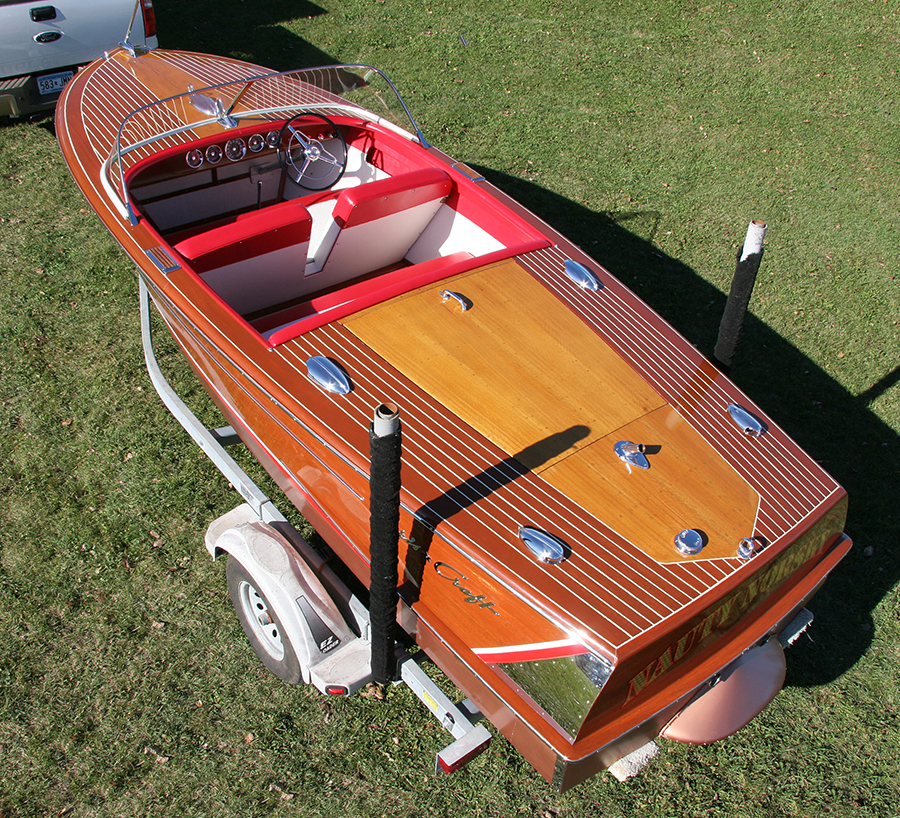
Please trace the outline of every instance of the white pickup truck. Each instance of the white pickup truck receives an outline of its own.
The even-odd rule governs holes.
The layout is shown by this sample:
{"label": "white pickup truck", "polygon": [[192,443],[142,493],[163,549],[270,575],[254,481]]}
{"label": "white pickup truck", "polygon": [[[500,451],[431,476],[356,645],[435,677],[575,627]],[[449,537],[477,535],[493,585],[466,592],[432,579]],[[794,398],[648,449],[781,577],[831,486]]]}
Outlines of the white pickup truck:
{"label": "white pickup truck", "polygon": [[152,0],[52,0],[53,5],[42,1],[0,0],[0,116],[22,117],[52,109],[62,89],[80,67],[92,61],[124,40],[130,28],[129,42],[139,47],[155,48],[157,44],[155,15]]}

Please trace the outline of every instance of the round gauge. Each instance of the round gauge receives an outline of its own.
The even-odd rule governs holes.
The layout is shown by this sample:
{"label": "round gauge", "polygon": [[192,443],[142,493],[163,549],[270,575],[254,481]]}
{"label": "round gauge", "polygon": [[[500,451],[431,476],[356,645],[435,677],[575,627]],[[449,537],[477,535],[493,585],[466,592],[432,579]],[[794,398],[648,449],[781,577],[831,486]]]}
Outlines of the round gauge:
{"label": "round gauge", "polygon": [[260,134],[253,134],[248,139],[248,147],[251,152],[256,153],[262,150],[266,144],[266,139],[264,135]]}
{"label": "round gauge", "polygon": [[238,161],[245,155],[247,148],[245,141],[241,138],[237,137],[228,141],[225,146],[225,153],[230,161]]}
{"label": "round gauge", "polygon": [[278,148],[280,141],[280,131],[271,131],[267,133],[266,140],[266,144],[271,148]]}
{"label": "round gauge", "polygon": [[210,145],[206,150],[205,156],[207,161],[212,164],[217,164],[223,157],[223,153],[222,148],[218,145]]}
{"label": "round gauge", "polygon": [[186,162],[189,167],[193,169],[199,168],[202,164],[204,160],[204,156],[202,151],[198,149],[193,149],[186,154]]}

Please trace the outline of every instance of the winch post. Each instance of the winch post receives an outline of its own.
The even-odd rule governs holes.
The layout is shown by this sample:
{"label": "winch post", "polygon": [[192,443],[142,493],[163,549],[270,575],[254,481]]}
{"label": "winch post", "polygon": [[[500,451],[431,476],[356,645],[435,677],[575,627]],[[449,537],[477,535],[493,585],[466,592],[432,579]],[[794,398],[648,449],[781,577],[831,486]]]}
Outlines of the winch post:
{"label": "winch post", "polygon": [[744,243],[738,254],[735,272],[719,329],[718,337],[714,352],[714,358],[720,370],[727,374],[730,370],[737,345],[739,340],[763,253],[763,243],[767,226],[763,221],[755,220],[749,224]]}
{"label": "winch post", "polygon": [[382,404],[376,410],[370,430],[370,579],[371,670],[374,681],[385,686],[396,677],[395,634],[398,601],[399,521],[401,455],[401,426],[397,407]]}

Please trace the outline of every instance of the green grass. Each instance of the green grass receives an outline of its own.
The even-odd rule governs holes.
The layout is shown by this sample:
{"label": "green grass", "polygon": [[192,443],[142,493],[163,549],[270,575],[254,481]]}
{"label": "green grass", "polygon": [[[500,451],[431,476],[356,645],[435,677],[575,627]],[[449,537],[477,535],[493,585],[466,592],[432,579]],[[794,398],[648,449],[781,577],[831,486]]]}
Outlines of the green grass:
{"label": "green grass", "polygon": [[[143,370],[133,269],[87,208],[65,170],[49,122],[0,127],[0,816],[517,816],[900,816],[900,513],[900,323],[897,253],[900,140],[896,123],[898,12],[894,1],[704,4],[671,1],[474,3],[322,0],[318,3],[156,0],[163,45],[231,54],[277,68],[341,61],[366,61],[384,68],[404,91],[425,132],[436,145],[474,166],[583,246],[707,353],[711,353],[737,250],[751,218],[769,223],[765,256],[732,376],[851,492],[849,532],[858,544],[814,601],[815,627],[789,654],[788,684],[771,707],[736,736],[705,749],[664,742],[664,755],[637,779],[621,786],[605,774],[560,797],[501,739],[456,777],[432,777],[433,755],[448,739],[407,690],[397,689],[385,705],[366,699],[332,700],[278,683],[254,658],[228,602],[222,565],[210,562],[201,541],[205,526],[239,500],[160,404]],[[164,345],[163,358],[205,413],[210,410],[173,350]]]}

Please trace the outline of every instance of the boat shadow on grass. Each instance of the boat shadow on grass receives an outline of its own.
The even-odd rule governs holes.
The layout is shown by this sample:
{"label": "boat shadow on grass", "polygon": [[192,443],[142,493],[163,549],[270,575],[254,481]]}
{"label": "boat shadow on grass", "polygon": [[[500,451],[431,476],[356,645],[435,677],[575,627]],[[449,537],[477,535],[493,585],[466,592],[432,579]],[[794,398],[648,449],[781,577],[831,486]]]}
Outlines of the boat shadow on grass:
{"label": "boat shadow on grass", "polygon": [[[795,441],[838,480],[849,494],[848,532],[855,545],[809,605],[816,619],[809,638],[801,638],[790,652],[787,685],[818,686],[837,679],[860,659],[873,640],[873,611],[900,579],[900,561],[895,544],[900,538],[897,508],[897,487],[900,483],[897,433],[869,409],[871,403],[900,381],[900,366],[859,395],[852,395],[834,378],[752,314],[752,303],[730,374],[738,386],[770,414]],[[726,296],[682,263],[664,254],[659,248],[627,228],[637,222],[649,223],[651,236],[659,215],[645,212],[598,213],[529,182],[471,164],[490,181],[575,242],[636,293],[708,357],[712,357]]]}
{"label": "boat shadow on grass", "polygon": [[271,0],[263,3],[214,2],[203,0],[199,3],[156,2],[161,47],[229,56],[268,67],[274,70],[289,70],[304,66],[332,65],[339,61],[288,30],[283,24],[286,20],[308,19],[327,13],[325,9],[307,0]]}

